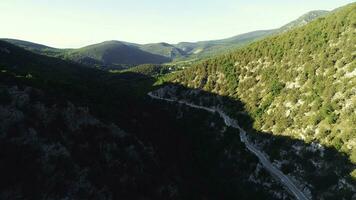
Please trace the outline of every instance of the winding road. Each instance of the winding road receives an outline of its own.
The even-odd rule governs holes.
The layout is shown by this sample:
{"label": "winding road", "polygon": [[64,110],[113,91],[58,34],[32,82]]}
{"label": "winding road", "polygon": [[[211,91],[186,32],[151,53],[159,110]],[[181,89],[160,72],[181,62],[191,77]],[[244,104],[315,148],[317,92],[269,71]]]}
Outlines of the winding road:
{"label": "winding road", "polygon": [[162,100],[170,102],[174,102],[198,109],[205,110],[212,113],[216,112],[223,118],[226,125],[235,128],[239,130],[240,134],[240,138],[242,142],[246,145],[247,149],[259,158],[259,160],[266,170],[277,180],[281,182],[281,184],[285,186],[298,200],[310,200],[287,176],[271,163],[265,155],[251,143],[247,140],[246,131],[240,127],[235,119],[231,118],[221,110],[216,108],[210,108],[193,104],[182,100],[176,100],[165,98],[160,97],[155,95],[151,92],[147,94],[153,99]]}

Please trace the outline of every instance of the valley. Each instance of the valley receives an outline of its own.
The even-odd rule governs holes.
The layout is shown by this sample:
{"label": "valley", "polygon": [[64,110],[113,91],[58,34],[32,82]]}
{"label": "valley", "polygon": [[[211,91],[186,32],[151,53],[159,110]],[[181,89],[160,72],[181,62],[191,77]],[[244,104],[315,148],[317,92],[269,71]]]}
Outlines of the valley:
{"label": "valley", "polygon": [[[65,199],[142,200],[216,200],[220,199],[263,200],[356,200],[356,2],[329,11],[314,10],[278,28],[254,31],[224,39],[172,44],[164,42],[143,44],[114,40],[110,40],[80,48],[61,49],[27,41],[12,39],[0,39],[0,199],[49,200]],[[115,30],[111,27],[102,31]],[[189,14],[188,10],[181,13]]]}
{"label": "valley", "polygon": [[[301,200],[306,200],[308,199],[289,178],[280,171],[275,167],[271,163],[265,156],[264,153],[257,149],[254,145],[249,142],[246,133],[246,131],[241,128],[236,120],[231,118],[222,111],[217,109],[200,106],[189,103],[185,101],[179,101],[178,99],[177,103],[183,104],[185,105],[193,108],[205,110],[209,112],[215,113],[215,112],[220,114],[221,118],[223,118],[226,125],[234,128],[239,130],[239,133],[241,141],[246,145],[246,147],[249,151],[257,156],[262,164],[271,174],[272,175],[277,177],[277,178],[282,184],[283,185],[287,187],[289,191],[291,191],[296,198],[296,199]],[[175,102],[175,100],[163,98],[155,95],[152,93],[148,93],[148,95],[152,98],[165,101],[171,102]]]}

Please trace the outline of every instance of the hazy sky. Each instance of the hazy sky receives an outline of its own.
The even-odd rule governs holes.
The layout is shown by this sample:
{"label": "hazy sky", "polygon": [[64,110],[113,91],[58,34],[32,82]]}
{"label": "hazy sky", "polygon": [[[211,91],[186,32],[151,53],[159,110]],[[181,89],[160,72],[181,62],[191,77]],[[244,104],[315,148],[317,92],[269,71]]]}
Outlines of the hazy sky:
{"label": "hazy sky", "polygon": [[195,41],[225,38],[253,30],[277,28],[311,10],[330,10],[349,3],[355,2],[355,0],[0,0],[0,38],[16,38],[40,43],[56,47],[78,47],[107,40],[120,40],[138,43],[164,42],[175,43],[183,41]]}

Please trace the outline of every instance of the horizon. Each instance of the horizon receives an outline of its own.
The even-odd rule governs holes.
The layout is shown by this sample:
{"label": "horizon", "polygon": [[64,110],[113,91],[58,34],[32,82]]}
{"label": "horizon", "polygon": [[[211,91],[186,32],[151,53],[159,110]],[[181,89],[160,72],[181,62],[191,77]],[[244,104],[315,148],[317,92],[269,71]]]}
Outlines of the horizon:
{"label": "horizon", "polygon": [[[176,44],[182,42],[194,42],[223,39],[258,30],[265,30],[278,28],[294,20],[308,12],[316,10],[332,10],[350,3],[355,2],[350,0],[334,0],[326,2],[322,0],[306,1],[289,1],[273,0],[268,3],[258,0],[252,0],[247,2],[228,0],[206,2],[199,0],[192,2],[181,1],[177,2],[167,2],[160,0],[153,2],[145,0],[140,3],[124,0],[117,1],[109,0],[98,2],[79,1],[72,3],[68,0],[46,2],[42,0],[23,1],[19,0],[3,0],[0,5],[4,9],[0,14],[0,21],[4,26],[0,31],[0,38],[16,39],[45,45],[56,48],[78,48],[107,41],[121,41],[141,44],[162,43]],[[9,24],[6,20],[11,17],[14,22]],[[199,7],[202,3],[205,7]],[[124,27],[123,31],[120,27]]]}

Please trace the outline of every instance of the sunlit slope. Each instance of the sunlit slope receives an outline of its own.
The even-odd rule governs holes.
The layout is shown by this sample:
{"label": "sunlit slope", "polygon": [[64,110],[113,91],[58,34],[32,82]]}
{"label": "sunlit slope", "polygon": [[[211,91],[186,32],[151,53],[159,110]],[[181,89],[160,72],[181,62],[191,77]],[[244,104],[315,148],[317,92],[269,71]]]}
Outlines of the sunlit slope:
{"label": "sunlit slope", "polygon": [[337,10],[328,16],[317,19],[309,24],[277,36],[267,38],[227,55],[205,61],[189,69],[170,77],[171,81],[178,82],[190,87],[202,89],[223,95],[227,95],[243,101],[246,109],[255,120],[254,125],[256,129],[279,135],[285,135],[309,141],[315,140],[349,154],[352,161],[356,163],[356,68],[356,2]]}

